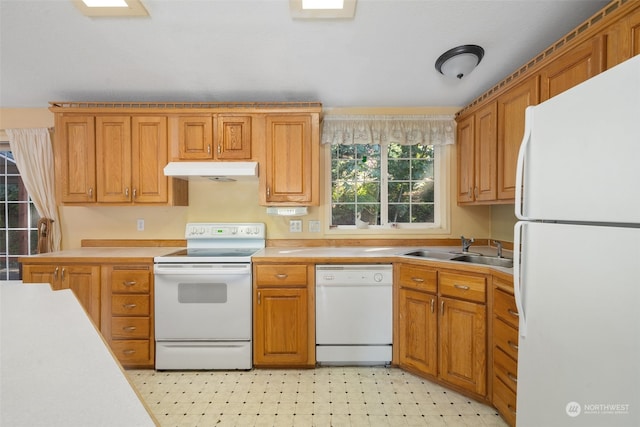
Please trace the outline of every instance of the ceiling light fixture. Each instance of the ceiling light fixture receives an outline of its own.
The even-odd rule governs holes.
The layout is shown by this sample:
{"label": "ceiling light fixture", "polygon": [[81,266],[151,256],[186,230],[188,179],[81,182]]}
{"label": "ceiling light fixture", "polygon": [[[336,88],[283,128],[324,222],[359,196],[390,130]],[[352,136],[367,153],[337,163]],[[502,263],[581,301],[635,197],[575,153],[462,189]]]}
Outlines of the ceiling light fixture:
{"label": "ceiling light fixture", "polygon": [[77,9],[79,9],[85,16],[94,17],[125,17],[129,16],[138,17],[149,16],[148,12],[140,0],[72,0]]}
{"label": "ceiling light fixture", "polygon": [[477,45],[463,45],[451,49],[442,54],[436,61],[435,66],[437,71],[446,76],[453,77],[461,79],[468,74],[480,63],[484,55],[484,49]]}
{"label": "ceiling light fixture", "polygon": [[356,0],[289,0],[291,16],[295,19],[352,19],[355,14],[355,10]]}

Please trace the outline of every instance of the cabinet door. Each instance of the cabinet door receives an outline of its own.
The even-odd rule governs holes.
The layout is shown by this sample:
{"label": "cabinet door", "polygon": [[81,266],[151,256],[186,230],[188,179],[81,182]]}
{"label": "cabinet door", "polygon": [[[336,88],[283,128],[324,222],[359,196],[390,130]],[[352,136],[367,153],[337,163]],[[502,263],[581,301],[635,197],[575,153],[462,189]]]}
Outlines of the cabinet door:
{"label": "cabinet door", "polygon": [[543,68],[541,72],[541,100],[544,101],[549,99],[580,83],[585,81],[601,72],[605,69],[605,58],[604,37],[595,37],[569,50],[566,54],[562,55]]}
{"label": "cabinet door", "polygon": [[319,140],[317,115],[289,115],[268,115],[266,119],[266,162],[264,198],[267,204],[285,204],[318,205],[318,182]]}
{"label": "cabinet door", "polygon": [[399,361],[401,366],[415,369],[422,373],[437,376],[437,299],[435,295],[404,288],[400,288],[400,292],[399,323]]}
{"label": "cabinet door", "polygon": [[497,118],[497,104],[494,101],[478,111],[475,115],[475,176],[474,197],[476,201],[491,201],[496,199],[497,174],[496,170],[497,158],[497,136],[496,132]]}
{"label": "cabinet door", "polygon": [[71,289],[94,323],[97,328],[100,328],[100,267],[96,265],[75,265],[73,266],[62,266],[60,276],[62,284],[60,289]]}
{"label": "cabinet door", "polygon": [[515,198],[515,188],[517,160],[518,152],[524,135],[525,119],[525,111],[527,106],[538,104],[539,86],[538,76],[534,76],[506,92],[498,98],[497,111],[498,115],[497,148],[497,199],[506,202],[513,202]]}
{"label": "cabinet door", "polygon": [[486,394],[486,309],[484,305],[443,297],[439,297],[440,311],[440,351],[439,356],[440,376],[443,380],[483,396]]}
{"label": "cabinet door", "polygon": [[630,43],[630,52],[623,58],[627,59],[635,56],[640,54],[640,10],[639,10],[630,15],[628,19]]}
{"label": "cabinet door", "polygon": [[179,158],[182,160],[209,160],[213,159],[212,143],[213,139],[212,115],[203,115],[201,116],[183,116],[178,118],[178,130]]}
{"label": "cabinet door", "polygon": [[97,202],[128,202],[132,201],[131,172],[131,118],[127,116],[96,116],[96,148],[98,161],[96,166],[97,172]]}
{"label": "cabinet door", "polygon": [[475,116],[471,115],[458,123],[457,128],[457,155],[458,183],[457,202],[460,203],[472,202],[474,200],[473,195],[473,189],[475,185],[475,162],[474,158],[475,124]]}
{"label": "cabinet door", "polygon": [[166,203],[168,199],[168,179],[164,174],[163,169],[167,163],[168,154],[167,123],[166,117],[134,117],[132,119],[132,200],[137,203]]}
{"label": "cabinet door", "polygon": [[254,364],[258,366],[304,366],[308,364],[308,331],[307,288],[257,288],[255,296],[254,313]]}
{"label": "cabinet door", "polygon": [[61,202],[79,203],[96,202],[96,163],[95,130],[94,117],[85,115],[81,116],[72,116],[58,115],[56,126],[57,134],[54,139],[54,145],[56,177],[60,194]]}
{"label": "cabinet door", "polygon": [[59,266],[55,265],[43,265],[37,264],[29,265],[27,264],[22,266],[22,281],[25,283],[46,283],[50,284],[53,290],[57,290],[61,289],[61,284],[59,280],[60,270]]}
{"label": "cabinet door", "polygon": [[220,160],[247,160],[251,159],[251,143],[252,141],[251,116],[246,116],[224,115],[220,114],[217,118],[216,147],[216,158]]}

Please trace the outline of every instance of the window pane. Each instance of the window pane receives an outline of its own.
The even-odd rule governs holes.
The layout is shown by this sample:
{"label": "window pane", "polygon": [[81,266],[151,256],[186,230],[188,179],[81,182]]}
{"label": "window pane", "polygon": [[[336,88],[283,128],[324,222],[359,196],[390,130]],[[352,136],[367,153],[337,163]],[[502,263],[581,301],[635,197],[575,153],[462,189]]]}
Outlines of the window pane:
{"label": "window pane", "polygon": [[413,205],[412,208],[412,219],[411,217],[412,222],[419,222],[432,223],[434,220],[434,204],[422,204],[420,205]]}
{"label": "window pane", "polygon": [[9,255],[29,255],[28,238],[29,238],[27,230],[9,230],[8,234],[9,240]]}
{"label": "window pane", "polygon": [[409,182],[389,182],[388,187],[388,197],[389,203],[409,202]]}
{"label": "window pane", "polygon": [[411,165],[410,160],[405,159],[401,160],[388,160],[388,172],[389,180],[409,180],[411,176]]}
{"label": "window pane", "polygon": [[380,204],[359,204],[358,207],[358,211],[360,218],[360,220],[366,222],[370,225],[380,225]]}
{"label": "window pane", "polygon": [[332,193],[332,202],[339,202],[344,203],[351,202],[351,203],[355,202],[356,190],[355,184],[342,180],[334,182]]}
{"label": "window pane", "polygon": [[332,225],[355,225],[355,204],[349,204],[345,205],[341,204],[334,204],[332,207]]}
{"label": "window pane", "polygon": [[[21,278],[20,275],[20,269],[19,271],[20,266],[18,262],[18,258],[16,257],[9,257],[8,260],[8,277],[6,277],[7,280],[18,280]],[[2,279],[5,279],[5,276],[3,273]]]}
{"label": "window pane", "polygon": [[419,180],[433,177],[433,160],[411,160],[411,180]]}
{"label": "window pane", "polygon": [[389,222],[394,223],[410,223],[410,204],[389,204]]}
{"label": "window pane", "polygon": [[434,182],[431,178],[423,181],[417,182],[413,184],[413,188],[411,192],[411,203],[429,202],[434,203]]}

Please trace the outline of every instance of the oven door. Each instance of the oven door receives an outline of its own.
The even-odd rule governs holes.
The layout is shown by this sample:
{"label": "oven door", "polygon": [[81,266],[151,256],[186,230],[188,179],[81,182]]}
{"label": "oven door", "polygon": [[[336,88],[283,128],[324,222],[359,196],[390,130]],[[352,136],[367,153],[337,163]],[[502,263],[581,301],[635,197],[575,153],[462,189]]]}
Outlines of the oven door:
{"label": "oven door", "polygon": [[184,264],[155,264],[155,330],[156,340],[186,341],[239,340],[252,340],[252,313],[251,264]]}

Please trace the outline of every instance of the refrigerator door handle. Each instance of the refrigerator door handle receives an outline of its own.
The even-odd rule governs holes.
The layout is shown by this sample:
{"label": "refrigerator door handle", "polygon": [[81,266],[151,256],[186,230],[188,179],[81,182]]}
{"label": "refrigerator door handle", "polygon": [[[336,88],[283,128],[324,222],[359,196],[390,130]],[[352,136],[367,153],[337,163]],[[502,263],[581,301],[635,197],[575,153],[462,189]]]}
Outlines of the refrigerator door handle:
{"label": "refrigerator door handle", "polygon": [[517,222],[514,228],[514,245],[513,249],[514,273],[514,296],[517,309],[519,316],[519,334],[522,338],[526,336],[526,317],[523,305],[522,294],[522,290],[523,284],[521,278],[522,271],[521,270],[521,259],[520,252],[521,250],[522,230],[526,223],[522,222]]}
{"label": "refrigerator door handle", "polygon": [[523,138],[519,149],[517,161],[516,174],[515,197],[515,215],[520,220],[527,220],[531,219],[524,215],[522,195],[525,161],[525,154],[529,143],[531,139],[531,132],[533,117],[533,106],[528,106],[525,111],[525,126]]}

